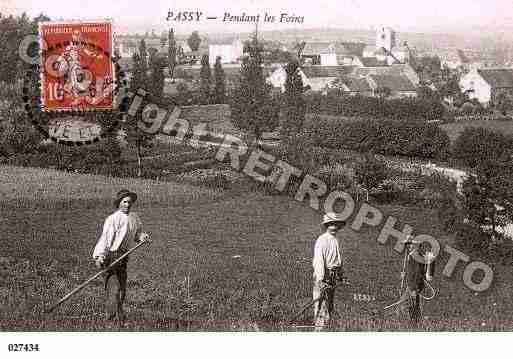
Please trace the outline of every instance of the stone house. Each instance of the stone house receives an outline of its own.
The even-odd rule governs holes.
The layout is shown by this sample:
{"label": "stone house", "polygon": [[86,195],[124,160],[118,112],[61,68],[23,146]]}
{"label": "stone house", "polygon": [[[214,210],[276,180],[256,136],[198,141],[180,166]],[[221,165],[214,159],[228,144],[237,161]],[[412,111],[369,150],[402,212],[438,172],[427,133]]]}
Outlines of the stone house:
{"label": "stone house", "polygon": [[459,84],[462,92],[468,94],[470,99],[477,99],[483,106],[487,107],[494,102],[500,93],[504,93],[513,94],[513,69],[509,68],[486,68],[482,69],[475,69],[461,77]]}

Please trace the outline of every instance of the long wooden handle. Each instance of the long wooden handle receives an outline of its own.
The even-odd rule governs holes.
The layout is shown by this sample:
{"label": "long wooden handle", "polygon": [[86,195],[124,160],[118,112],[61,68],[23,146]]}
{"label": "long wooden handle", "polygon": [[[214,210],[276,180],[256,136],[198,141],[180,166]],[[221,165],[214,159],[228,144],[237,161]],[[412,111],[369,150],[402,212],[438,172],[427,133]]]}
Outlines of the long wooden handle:
{"label": "long wooden handle", "polygon": [[309,308],[319,301],[322,300],[325,294],[328,289],[335,289],[338,285],[340,283],[336,283],[336,284],[331,286],[331,285],[326,287],[322,290],[317,298],[312,300],[305,305],[303,307],[291,320],[292,323],[294,321],[299,317]]}
{"label": "long wooden handle", "polygon": [[94,275],[78,286],[69,293],[63,297],[46,311],[46,313],[50,313],[56,308],[90,283],[101,275],[105,273],[109,270],[116,264],[131,253],[144,244],[149,241],[142,241],[136,245],[114,261],[107,267]]}

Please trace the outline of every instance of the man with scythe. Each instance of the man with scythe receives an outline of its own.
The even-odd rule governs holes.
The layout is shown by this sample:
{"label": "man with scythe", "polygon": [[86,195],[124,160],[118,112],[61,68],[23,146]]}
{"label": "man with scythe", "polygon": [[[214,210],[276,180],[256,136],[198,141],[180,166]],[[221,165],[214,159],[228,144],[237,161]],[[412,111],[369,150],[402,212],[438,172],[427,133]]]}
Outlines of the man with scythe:
{"label": "man with scythe", "polygon": [[[127,252],[132,242],[138,242],[149,241],[149,235],[142,232],[142,224],[138,215],[130,210],[137,197],[136,193],[124,189],[118,192],[114,202],[114,206],[117,210],[106,219],[104,224],[102,233],[94,249],[93,257],[98,268],[106,268],[110,264]],[[125,317],[123,306],[126,294],[128,256],[117,263],[105,273],[106,307],[106,318],[109,320],[116,318],[121,321],[124,321]]]}
{"label": "man with scythe", "polygon": [[323,216],[322,223],[326,232],[317,238],[314,248],[313,264],[314,274],[313,272],[314,282],[313,293],[315,326],[316,330],[321,330],[329,324],[333,313],[333,305],[335,288],[337,280],[343,280],[342,269],[342,263],[338,240],[336,236],[337,232],[345,225],[345,221],[340,218],[340,216],[334,213],[328,213]]}

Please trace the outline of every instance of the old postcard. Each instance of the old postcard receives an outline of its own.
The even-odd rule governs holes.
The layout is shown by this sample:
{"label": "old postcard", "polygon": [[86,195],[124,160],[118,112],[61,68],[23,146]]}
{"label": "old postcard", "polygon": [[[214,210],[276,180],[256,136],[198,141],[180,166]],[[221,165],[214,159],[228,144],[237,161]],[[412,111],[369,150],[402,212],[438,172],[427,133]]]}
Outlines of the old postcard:
{"label": "old postcard", "polygon": [[[386,3],[363,0],[304,2],[285,1],[184,1],[106,2],[95,0],[77,4],[59,0],[0,0],[0,331],[11,334],[70,332],[285,332],[289,335],[312,332],[503,332],[512,330],[513,196],[513,11],[505,1],[391,1]],[[7,342],[1,352],[43,352],[43,341],[20,340]]]}

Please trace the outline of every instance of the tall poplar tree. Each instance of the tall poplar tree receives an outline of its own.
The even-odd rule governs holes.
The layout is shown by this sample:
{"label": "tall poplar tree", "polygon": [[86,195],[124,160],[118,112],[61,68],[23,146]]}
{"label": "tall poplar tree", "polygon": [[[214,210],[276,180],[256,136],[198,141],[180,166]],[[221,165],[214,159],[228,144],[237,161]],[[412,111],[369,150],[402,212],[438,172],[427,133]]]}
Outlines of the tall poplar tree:
{"label": "tall poplar tree", "polygon": [[173,78],[174,74],[174,70],[177,64],[177,44],[174,35],[174,31],[172,28],[169,30],[168,37],[168,50],[169,74],[170,78]]}
{"label": "tall poplar tree", "polygon": [[211,101],[211,91],[212,79],[211,72],[208,55],[203,55],[201,60],[200,81],[200,100],[202,104],[209,104]]}
{"label": "tall poplar tree", "polygon": [[215,63],[214,70],[215,87],[214,88],[214,99],[215,103],[221,104],[225,103],[226,99],[226,82],[225,73],[221,63],[221,58],[222,57],[218,56]]}

